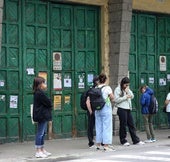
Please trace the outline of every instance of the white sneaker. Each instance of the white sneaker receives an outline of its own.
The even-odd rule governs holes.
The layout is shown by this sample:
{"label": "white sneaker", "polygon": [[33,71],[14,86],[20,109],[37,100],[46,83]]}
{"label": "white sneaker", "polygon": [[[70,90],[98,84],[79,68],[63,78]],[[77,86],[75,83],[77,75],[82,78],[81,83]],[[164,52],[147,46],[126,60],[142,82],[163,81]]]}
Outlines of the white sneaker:
{"label": "white sneaker", "polygon": [[93,145],[88,147],[91,149],[96,149],[98,147],[95,145]]}
{"label": "white sneaker", "polygon": [[138,145],[142,145],[146,144],[142,141],[137,142],[139,143],[135,143]]}
{"label": "white sneaker", "polygon": [[130,146],[130,144],[131,143],[127,142],[122,145],[124,146]]}
{"label": "white sneaker", "polygon": [[114,150],[115,150],[113,145],[108,145],[108,147]]}
{"label": "white sneaker", "polygon": [[112,147],[108,146],[107,147],[105,146],[103,147],[105,152],[116,151],[113,147],[112,145]]}
{"label": "white sneaker", "polygon": [[156,142],[158,140],[154,139],[150,139],[153,141],[151,142]]}
{"label": "white sneaker", "polygon": [[143,141],[146,143],[150,143],[154,142],[150,139]]}
{"label": "white sneaker", "polygon": [[47,150],[43,151],[43,155],[44,154],[48,156],[51,156],[51,153],[46,151]]}
{"label": "white sneaker", "polygon": [[35,157],[38,158],[46,158],[48,156],[42,152],[36,152]]}

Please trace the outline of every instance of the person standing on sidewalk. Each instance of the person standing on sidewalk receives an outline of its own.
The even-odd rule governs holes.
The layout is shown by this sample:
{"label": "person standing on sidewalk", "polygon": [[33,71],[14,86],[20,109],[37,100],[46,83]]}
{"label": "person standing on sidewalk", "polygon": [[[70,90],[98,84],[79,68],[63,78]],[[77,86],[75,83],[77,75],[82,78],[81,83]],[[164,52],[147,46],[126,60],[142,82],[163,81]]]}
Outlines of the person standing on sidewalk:
{"label": "person standing on sidewalk", "polygon": [[[106,102],[104,106],[101,110],[95,110],[95,115],[96,133],[96,140],[97,150],[104,149],[104,151],[114,151],[114,149],[112,145],[112,134],[113,130],[112,125],[112,108],[111,101],[115,100],[114,99],[114,96],[112,90],[110,86],[106,85],[106,82],[107,78],[105,74],[100,74],[99,77],[99,83],[97,87],[102,88],[101,91],[102,91],[102,95]],[[101,146],[102,144],[103,146],[103,147]]]}
{"label": "person standing on sidewalk", "polygon": [[52,107],[52,103],[50,99],[46,96],[44,91],[45,91],[47,87],[45,83],[45,79],[41,77],[36,77],[33,82],[33,90],[34,94],[33,101],[33,118],[34,122],[37,122],[37,131],[35,139],[35,146],[36,150],[35,157],[40,158],[44,158],[51,155],[51,153],[47,152],[44,148],[44,137],[46,132],[47,126],[48,121],[51,121],[52,119],[52,113],[51,115]]}
{"label": "person standing on sidewalk", "polygon": [[[170,92],[167,94],[167,96],[165,102],[166,107],[166,111],[168,119],[168,129],[170,129]],[[170,87],[169,90],[170,91]],[[169,138],[169,137],[168,136],[168,138]]]}
{"label": "person standing on sidewalk", "polygon": [[131,112],[132,108],[131,99],[135,98],[133,93],[130,89],[129,87],[130,83],[130,79],[128,77],[124,77],[121,81],[119,86],[115,88],[114,93],[115,99],[114,101],[117,105],[118,109],[117,114],[118,114],[120,123],[119,132],[120,143],[125,146],[129,146],[131,144],[127,141],[126,136],[127,138],[127,132],[126,127],[128,127],[131,138],[133,142],[133,144],[138,144],[140,145],[145,143],[141,141],[140,141],[139,137],[136,134],[136,129],[134,125],[133,118]]}
{"label": "person standing on sidewalk", "polygon": [[[94,144],[94,134],[95,118],[95,112],[93,108],[92,109],[90,103],[90,99],[91,98],[87,97],[86,103],[87,107],[88,111],[87,109],[88,123],[88,127],[87,131],[88,139],[89,143],[88,144],[89,148],[96,148],[96,146]],[[98,84],[99,80],[98,76],[95,76],[93,79],[93,88],[95,88]],[[88,96],[88,92],[87,91],[87,96]]]}
{"label": "person standing on sidewalk", "polygon": [[151,95],[155,94],[154,93],[152,89],[145,85],[140,87],[140,91],[142,94],[140,98],[141,110],[141,112],[143,116],[144,124],[147,137],[147,140],[144,141],[147,143],[155,142],[156,141],[154,132],[153,125],[152,123],[154,114],[152,114],[149,112],[149,108],[151,100]]}

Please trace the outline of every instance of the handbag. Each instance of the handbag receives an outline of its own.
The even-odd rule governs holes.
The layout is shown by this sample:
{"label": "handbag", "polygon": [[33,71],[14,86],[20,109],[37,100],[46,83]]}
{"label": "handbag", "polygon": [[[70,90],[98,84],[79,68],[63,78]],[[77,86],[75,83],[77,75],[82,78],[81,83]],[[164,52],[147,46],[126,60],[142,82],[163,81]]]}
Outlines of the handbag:
{"label": "handbag", "polygon": [[33,104],[31,104],[30,107],[30,111],[32,124],[36,124],[35,123],[33,119]]}
{"label": "handbag", "polygon": [[114,104],[112,112],[112,115],[117,115],[117,112],[118,108],[116,104]]}

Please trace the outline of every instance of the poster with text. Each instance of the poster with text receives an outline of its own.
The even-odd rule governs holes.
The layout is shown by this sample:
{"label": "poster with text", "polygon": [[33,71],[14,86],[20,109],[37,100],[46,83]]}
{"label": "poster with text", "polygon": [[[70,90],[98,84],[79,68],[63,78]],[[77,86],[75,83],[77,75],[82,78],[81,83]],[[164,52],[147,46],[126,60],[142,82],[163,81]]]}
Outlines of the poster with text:
{"label": "poster with text", "polygon": [[165,86],[166,84],[166,78],[160,78],[159,81],[159,85],[161,86]]}
{"label": "poster with text", "polygon": [[53,84],[54,90],[62,90],[62,80],[61,73],[54,73],[53,78]]}
{"label": "poster with text", "polygon": [[83,74],[79,74],[78,77],[78,88],[81,88],[79,89],[84,88],[85,88],[85,73],[81,73]]}
{"label": "poster with text", "polygon": [[10,108],[17,108],[18,106],[18,96],[11,95],[10,98]]}
{"label": "poster with text", "polygon": [[53,55],[53,70],[62,70],[62,61],[61,52],[54,52]]}
{"label": "poster with text", "polygon": [[61,110],[61,95],[54,95],[54,110]]}
{"label": "poster with text", "polygon": [[167,62],[166,61],[166,56],[161,56],[159,57],[160,71],[166,71]]}

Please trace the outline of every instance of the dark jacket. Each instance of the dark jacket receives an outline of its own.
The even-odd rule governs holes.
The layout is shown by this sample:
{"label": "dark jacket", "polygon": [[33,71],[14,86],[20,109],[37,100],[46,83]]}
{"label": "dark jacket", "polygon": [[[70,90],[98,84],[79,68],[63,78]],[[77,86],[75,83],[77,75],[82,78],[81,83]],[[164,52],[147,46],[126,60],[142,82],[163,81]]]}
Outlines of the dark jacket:
{"label": "dark jacket", "polygon": [[52,119],[52,103],[50,99],[45,95],[44,91],[40,90],[39,90],[34,93],[33,106],[33,120],[36,122],[51,121]]}
{"label": "dark jacket", "polygon": [[147,87],[145,92],[143,93],[142,94],[140,99],[140,103],[142,108],[141,109],[142,114],[149,114],[149,107],[151,99],[151,95],[154,93],[152,89],[148,87]]}

